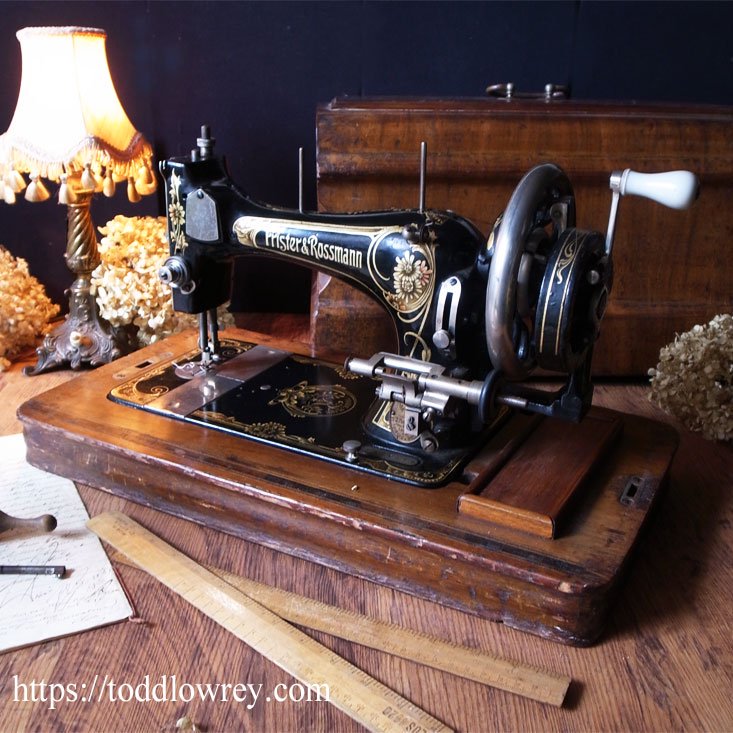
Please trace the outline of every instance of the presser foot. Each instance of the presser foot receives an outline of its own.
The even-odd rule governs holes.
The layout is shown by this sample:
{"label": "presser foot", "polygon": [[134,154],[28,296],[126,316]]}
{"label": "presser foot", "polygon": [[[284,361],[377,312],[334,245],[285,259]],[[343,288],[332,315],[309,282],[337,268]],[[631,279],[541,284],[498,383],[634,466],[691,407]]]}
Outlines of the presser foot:
{"label": "presser foot", "polygon": [[189,380],[209,374],[213,370],[222,362],[222,356],[218,353],[211,354],[208,350],[201,353],[201,359],[180,363],[173,362],[172,366],[176,375],[182,379]]}
{"label": "presser foot", "polygon": [[218,333],[219,329],[215,308],[199,314],[199,334],[200,360],[190,360],[184,363],[173,362],[173,367],[176,375],[184,380],[188,380],[207,375],[223,361],[223,357]]}

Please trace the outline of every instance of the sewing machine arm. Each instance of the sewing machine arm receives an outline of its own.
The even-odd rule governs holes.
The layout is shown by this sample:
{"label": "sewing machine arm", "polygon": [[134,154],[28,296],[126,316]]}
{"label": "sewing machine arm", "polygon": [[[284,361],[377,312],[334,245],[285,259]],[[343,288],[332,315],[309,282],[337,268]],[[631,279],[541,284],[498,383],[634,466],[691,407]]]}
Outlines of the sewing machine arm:
{"label": "sewing machine arm", "polygon": [[[612,248],[619,197],[625,193],[641,195],[681,209],[691,204],[698,188],[694,175],[681,171],[651,176],[627,171],[611,175],[612,205],[607,234],[576,228],[574,191],[564,171],[552,164],[537,165],[522,178],[487,240],[471,222],[451,212],[425,209],[339,214],[290,210],[259,203],[237,188],[228,176],[223,159],[213,156],[213,140],[204,133],[190,158],[164,161],[171,255],[159,273],[172,287],[175,310],[201,314],[202,365],[207,369],[218,360],[218,342],[215,309],[231,297],[232,258],[245,255],[266,256],[328,272],[368,294],[383,306],[392,321],[398,342],[397,353],[346,361],[348,371],[377,380],[378,401],[387,406],[388,437],[378,439],[409,445],[422,452],[449,449],[476,436],[503,406],[575,421],[580,420],[592,403],[591,358],[613,281]],[[537,367],[566,376],[564,386],[553,393],[532,389],[523,382]],[[365,431],[376,418],[372,414],[365,422]]]}

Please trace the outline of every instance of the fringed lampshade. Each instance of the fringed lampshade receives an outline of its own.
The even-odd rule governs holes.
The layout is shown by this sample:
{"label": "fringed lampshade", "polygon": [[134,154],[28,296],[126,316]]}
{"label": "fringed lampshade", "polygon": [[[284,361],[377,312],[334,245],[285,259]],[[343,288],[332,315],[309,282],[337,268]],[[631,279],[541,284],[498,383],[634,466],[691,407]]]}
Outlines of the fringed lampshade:
{"label": "fringed lampshade", "polygon": [[[6,184],[14,194],[26,188],[20,172],[30,173],[31,187],[25,198],[43,200],[43,192],[37,199],[32,185],[43,186],[42,179],[58,182],[78,179],[78,184],[104,191],[109,196],[114,195],[115,183],[128,180],[131,200],[139,200],[139,195],[150,193],[155,181],[151,171],[152,150],[142,135],[133,127],[118,99],[107,65],[104,30],[72,27],[25,28],[17,32],[22,54],[22,79],[14,116],[6,133],[0,137],[0,160],[6,168]],[[68,194],[73,198],[74,188]]]}
{"label": "fringed lampshade", "polygon": [[49,335],[39,351],[39,362],[32,374],[66,363],[75,368],[84,364],[96,365],[116,358],[123,350],[122,338],[99,316],[96,304],[89,291],[89,275],[99,262],[96,237],[89,210],[92,195],[97,191],[112,196],[118,183],[126,181],[128,198],[134,202],[155,190],[151,147],[130,122],[118,99],[108,67],[105,47],[106,33],[100,29],[72,27],[23,28],[17,33],[22,55],[22,77],[16,109],[8,130],[0,138],[0,198],[11,205],[23,190],[28,201],[43,201],[51,196],[47,182],[58,185],[58,201],[69,206],[69,221],[66,262],[77,278],[70,290],[69,314],[65,324]]}

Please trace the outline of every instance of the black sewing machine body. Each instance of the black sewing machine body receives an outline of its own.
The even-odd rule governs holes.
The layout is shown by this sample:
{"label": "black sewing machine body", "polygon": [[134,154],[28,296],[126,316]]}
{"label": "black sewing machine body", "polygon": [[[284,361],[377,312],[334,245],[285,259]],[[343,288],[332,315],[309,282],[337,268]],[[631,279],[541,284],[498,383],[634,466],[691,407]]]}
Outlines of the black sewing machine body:
{"label": "black sewing machine body", "polygon": [[[169,210],[175,212],[171,226],[171,255],[181,257],[189,265],[189,279],[197,284],[190,293],[184,285],[173,288],[174,308],[182,312],[199,313],[215,308],[231,298],[231,259],[241,256],[266,256],[329,272],[375,298],[392,318],[402,355],[437,362],[452,369],[468,363],[485,364],[488,358],[482,339],[476,336],[484,318],[479,312],[489,267],[485,238],[471,222],[451,212],[406,210],[342,214],[308,213],[261,204],[239,190],[228,175],[222,158],[210,158],[199,161],[166,161],[162,166],[169,198]],[[439,305],[436,297],[440,284],[454,279],[453,291],[464,290],[455,315],[450,319],[458,330],[449,347],[437,348],[432,340]]]}
{"label": "black sewing machine body", "polygon": [[[163,161],[169,225],[170,255],[159,275],[172,287],[175,310],[200,314],[200,353],[180,359],[144,387],[117,390],[112,399],[125,402],[135,391],[146,395],[129,401],[135,406],[237,432],[293,450],[424,486],[443,484],[484,443],[512,409],[577,422],[589,409],[592,397],[591,358],[612,283],[611,247],[616,206],[631,171],[617,174],[608,235],[576,228],[573,189],[564,171],[549,163],[538,166],[524,176],[488,238],[466,219],[454,213],[425,208],[423,188],[418,209],[328,215],[261,204],[238,189],[229,176],[223,159],[213,156],[213,142],[205,127],[190,158]],[[326,271],[362,290],[382,305],[391,318],[397,338],[397,353],[378,353],[368,359],[350,357],[343,368],[318,363],[234,345],[224,348],[219,340],[216,308],[231,298],[233,258],[250,256],[271,257]],[[523,381],[537,367],[564,376],[564,385],[552,393],[531,388]],[[642,175],[643,196],[660,188]],[[147,391],[178,395],[150,400]]]}

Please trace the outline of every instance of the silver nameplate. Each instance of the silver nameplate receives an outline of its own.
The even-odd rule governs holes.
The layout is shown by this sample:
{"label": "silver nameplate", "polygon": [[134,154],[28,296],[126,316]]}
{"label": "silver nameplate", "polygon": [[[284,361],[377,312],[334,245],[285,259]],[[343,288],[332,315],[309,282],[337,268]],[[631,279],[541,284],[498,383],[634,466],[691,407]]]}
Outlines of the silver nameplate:
{"label": "silver nameplate", "polygon": [[186,199],[186,234],[193,239],[204,242],[214,242],[220,240],[220,231],[216,203],[212,197],[201,188],[190,193]]}

